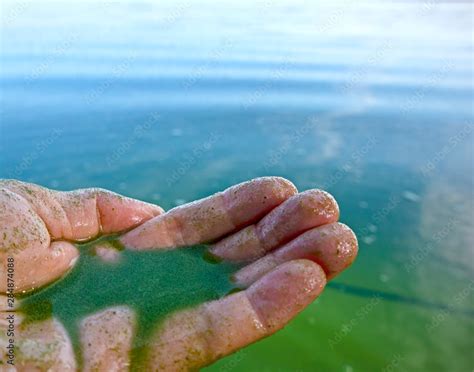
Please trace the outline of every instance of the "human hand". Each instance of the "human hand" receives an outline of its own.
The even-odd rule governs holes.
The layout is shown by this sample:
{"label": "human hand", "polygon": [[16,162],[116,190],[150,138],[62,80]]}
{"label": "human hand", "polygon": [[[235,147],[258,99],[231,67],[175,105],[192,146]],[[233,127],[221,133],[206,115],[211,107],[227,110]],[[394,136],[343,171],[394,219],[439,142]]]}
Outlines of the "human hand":
{"label": "human hand", "polygon": [[[351,264],[357,253],[357,241],[351,230],[337,221],[339,214],[337,204],[329,194],[318,190],[310,190],[299,194],[290,182],[280,178],[259,178],[233,187],[211,197],[175,208],[164,214],[159,207],[97,189],[60,192],[16,181],[0,181],[0,238],[0,261],[5,269],[8,256],[15,259],[15,292],[36,288],[62,277],[76,262],[79,252],[73,243],[105,234],[127,231],[120,239],[127,248],[141,250],[178,247],[210,242],[210,252],[226,261],[246,263],[233,277],[237,285],[246,290],[170,314],[152,336],[149,343],[146,370],[168,371],[197,369],[214,361],[280,329],[320,294],[326,282]],[[81,341],[84,370],[119,371],[128,369],[136,322],[133,309],[120,305],[89,316],[81,322]],[[32,368],[62,371],[75,370],[77,366],[70,340],[63,326],[56,320],[51,319],[19,328],[19,355],[16,362],[17,370]],[[6,293],[7,273],[4,269],[0,273],[0,292]]]}

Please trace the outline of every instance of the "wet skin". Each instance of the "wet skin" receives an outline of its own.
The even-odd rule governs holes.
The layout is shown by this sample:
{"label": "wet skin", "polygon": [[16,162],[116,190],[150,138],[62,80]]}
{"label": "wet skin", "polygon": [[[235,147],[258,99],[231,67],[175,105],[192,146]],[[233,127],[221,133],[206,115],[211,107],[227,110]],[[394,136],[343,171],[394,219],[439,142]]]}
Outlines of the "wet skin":
{"label": "wet skin", "polygon": [[[338,223],[339,210],[334,198],[318,189],[299,193],[289,181],[276,177],[266,177],[240,184],[207,198],[165,212],[159,207],[97,189],[60,192],[16,181],[0,181],[0,237],[0,258],[5,268],[8,258],[15,260],[15,293],[26,297],[17,302],[18,335],[16,367],[19,371],[35,368],[57,371],[119,371],[140,368],[148,370],[175,371],[197,369],[264,337],[271,335],[286,324],[321,293],[326,282],[351,264],[357,253],[357,240],[349,227]],[[77,246],[77,242],[118,233],[117,238]],[[6,271],[0,271],[0,292],[6,292]],[[205,251],[220,261],[216,264],[202,258]],[[0,310],[9,310],[4,295]],[[243,290],[229,294],[235,287]],[[210,243],[205,247],[196,245]]]}

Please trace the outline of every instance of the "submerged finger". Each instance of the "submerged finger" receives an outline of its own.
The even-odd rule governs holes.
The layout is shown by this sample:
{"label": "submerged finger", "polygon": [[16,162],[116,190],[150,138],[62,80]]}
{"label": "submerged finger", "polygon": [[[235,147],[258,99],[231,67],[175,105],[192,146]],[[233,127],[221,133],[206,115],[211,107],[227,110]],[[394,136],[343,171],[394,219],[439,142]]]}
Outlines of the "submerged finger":
{"label": "submerged finger", "polygon": [[339,223],[325,225],[309,230],[287,244],[239,270],[234,276],[235,281],[241,286],[248,286],[273,269],[284,262],[302,258],[312,260],[322,267],[328,279],[332,279],[353,263],[358,251],[358,247],[357,238],[350,228],[343,224]]}
{"label": "submerged finger", "polygon": [[298,260],[285,263],[266,275],[246,290],[192,309],[178,312],[166,320],[157,331],[151,343],[146,368],[163,371],[176,371],[197,369],[279,330],[316,298],[324,288],[326,280],[323,270],[314,262],[306,260]]}
{"label": "submerged finger", "polygon": [[112,372],[126,371],[130,365],[130,352],[134,336],[133,332],[135,325],[135,315],[132,310],[124,306],[117,306],[89,316],[81,321],[80,334],[80,338],[82,347],[83,363],[83,372],[105,371]]}
{"label": "submerged finger", "polygon": [[125,246],[136,249],[163,248],[189,245],[208,242],[212,241],[258,220],[274,208],[296,193],[296,189],[291,182],[279,177],[263,177],[237,185],[204,199],[175,208],[164,214],[147,222],[126,234],[121,239]]}
{"label": "submerged finger", "polygon": [[214,255],[229,261],[250,261],[262,256],[279,246],[289,241],[308,229],[337,221],[339,217],[339,209],[336,201],[330,194],[321,190],[309,190],[293,196],[274,209],[256,224],[250,226],[218,242],[212,246],[211,251]]}
{"label": "submerged finger", "polygon": [[[12,344],[10,340],[13,336],[8,336],[6,330],[8,326],[8,322],[0,321],[0,360],[4,361],[5,365],[0,366],[0,371],[10,372],[11,371],[51,371],[72,372],[77,370],[77,366],[72,346],[66,331],[62,325],[56,320],[52,318],[37,322],[22,324],[22,319],[19,314],[15,314],[14,333],[14,352],[9,352],[7,345]],[[6,363],[10,359],[14,365],[9,369]]]}

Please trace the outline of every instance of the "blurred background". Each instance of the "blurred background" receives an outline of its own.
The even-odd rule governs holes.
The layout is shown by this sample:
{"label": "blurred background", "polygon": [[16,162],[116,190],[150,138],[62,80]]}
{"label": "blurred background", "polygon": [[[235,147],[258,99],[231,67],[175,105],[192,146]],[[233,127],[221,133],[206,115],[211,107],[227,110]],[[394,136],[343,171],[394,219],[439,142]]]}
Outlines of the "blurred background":
{"label": "blurred background", "polygon": [[353,227],[360,241],[360,254],[352,268],[334,280],[327,291],[284,330],[209,367],[206,371],[473,371],[474,365],[473,133],[473,5],[469,2],[369,2],[243,1],[228,3],[213,1],[140,2],[124,1],[69,2],[7,1],[1,3],[1,47],[0,178],[15,178],[62,190],[98,186],[170,208],[220,190],[235,183],[259,176],[278,175],[291,179],[299,189],[326,188],[339,200],[342,221]]}

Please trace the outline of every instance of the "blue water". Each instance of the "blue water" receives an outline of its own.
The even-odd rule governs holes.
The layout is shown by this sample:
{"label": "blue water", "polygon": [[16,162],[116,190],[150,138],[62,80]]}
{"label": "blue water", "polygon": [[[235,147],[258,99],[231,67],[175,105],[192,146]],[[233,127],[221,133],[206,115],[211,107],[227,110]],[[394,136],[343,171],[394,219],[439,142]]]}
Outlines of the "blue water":
{"label": "blue water", "polygon": [[469,371],[473,369],[474,326],[473,181],[473,5],[469,3],[349,3],[247,1],[231,4],[191,1],[158,3],[102,1],[82,4],[2,2],[0,176],[24,180],[63,190],[96,185],[170,208],[250,178],[265,175],[279,175],[289,178],[302,190],[321,186],[335,195],[340,203],[342,220],[354,228],[360,240],[360,258],[323,295],[283,331],[212,366],[208,370],[265,371]]}

